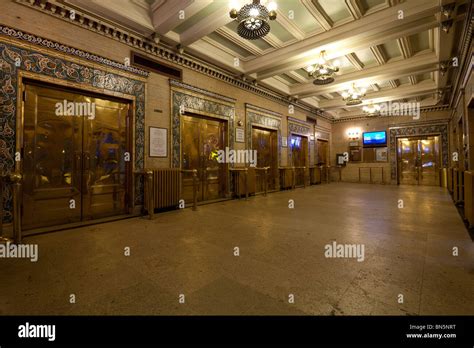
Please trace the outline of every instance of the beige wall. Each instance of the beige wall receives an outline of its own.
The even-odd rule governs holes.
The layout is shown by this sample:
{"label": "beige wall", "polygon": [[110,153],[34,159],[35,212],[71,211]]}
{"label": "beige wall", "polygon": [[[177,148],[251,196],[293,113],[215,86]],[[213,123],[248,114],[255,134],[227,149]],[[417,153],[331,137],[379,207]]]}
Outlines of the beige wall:
{"label": "beige wall", "polygon": [[[131,47],[93,32],[68,23],[64,21],[29,8],[9,1],[2,1],[2,10],[0,14],[0,22],[6,25],[83,50],[118,61],[123,62],[125,58],[130,57]],[[306,116],[311,114],[296,107],[293,115],[288,115],[288,104],[279,103],[233,86],[225,82],[217,80],[190,69],[178,66],[183,70],[183,82],[207,90],[236,99],[236,120],[240,119],[245,123],[245,102],[283,114],[281,136],[287,136],[287,115],[302,120],[306,120]],[[170,109],[171,97],[168,77],[151,73],[147,81],[147,88],[145,118],[146,133],[145,164],[146,168],[169,167],[171,163],[170,151],[168,158],[148,158],[148,126],[154,126],[170,128]],[[330,130],[331,124],[323,119],[318,119],[318,125]],[[287,165],[287,148],[282,148],[282,165]],[[245,143],[235,143],[235,149],[244,149]],[[147,55],[157,60],[161,60],[153,55]],[[161,113],[154,110],[162,110]],[[169,65],[172,63],[164,62]]]}

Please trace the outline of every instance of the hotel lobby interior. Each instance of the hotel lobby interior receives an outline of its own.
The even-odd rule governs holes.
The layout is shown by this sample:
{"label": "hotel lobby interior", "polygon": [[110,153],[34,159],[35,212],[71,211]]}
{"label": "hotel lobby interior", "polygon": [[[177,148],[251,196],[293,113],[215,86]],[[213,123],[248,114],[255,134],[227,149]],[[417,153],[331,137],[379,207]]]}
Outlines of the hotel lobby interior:
{"label": "hotel lobby interior", "polygon": [[374,316],[474,315],[474,108],[473,1],[467,0],[0,0],[0,315],[183,315]]}

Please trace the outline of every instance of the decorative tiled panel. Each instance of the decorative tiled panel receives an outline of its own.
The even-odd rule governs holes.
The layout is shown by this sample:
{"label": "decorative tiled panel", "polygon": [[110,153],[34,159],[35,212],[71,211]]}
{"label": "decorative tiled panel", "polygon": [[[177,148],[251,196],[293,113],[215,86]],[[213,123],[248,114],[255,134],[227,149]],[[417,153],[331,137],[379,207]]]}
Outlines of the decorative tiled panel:
{"label": "decorative tiled panel", "polygon": [[[180,168],[180,145],[181,141],[180,136],[180,128],[181,114],[187,112],[195,113],[199,115],[208,116],[225,120],[228,122],[229,144],[229,148],[233,149],[234,139],[234,123],[235,107],[212,100],[206,98],[206,96],[216,97],[218,95],[211,95],[202,93],[202,95],[197,95],[193,93],[204,91],[195,87],[194,86],[191,90],[188,85],[180,84],[179,87],[184,87],[190,91],[188,92],[180,90],[172,90],[172,167],[176,168]],[[177,86],[174,80],[171,85]]]}
{"label": "decorative tiled panel", "polygon": [[397,143],[397,138],[409,136],[437,135],[440,135],[440,139],[442,146],[442,159],[443,167],[448,167],[448,128],[446,124],[442,125],[437,125],[428,125],[409,127],[398,128],[394,128],[390,129],[390,151],[391,173],[391,179],[396,181],[397,177],[397,160],[396,155]]}
{"label": "decorative tiled panel", "polygon": [[[0,160],[0,170],[7,174],[11,173],[14,169],[14,157],[16,138],[16,113],[18,82],[18,70],[26,71],[83,85],[85,87],[93,87],[135,96],[136,100],[135,107],[135,166],[137,170],[143,169],[144,161],[144,133],[145,101],[145,86],[144,82],[125,77],[99,69],[86,66],[22,47],[0,42]],[[5,189],[4,200],[4,221],[11,222],[12,201],[11,192]],[[136,203],[141,203],[143,199],[143,183],[138,180],[135,193]]]}
{"label": "decorative tiled panel", "polygon": [[[252,125],[256,125],[277,130],[278,144],[278,161],[279,167],[281,164],[281,120],[273,116],[257,113],[251,109],[246,109],[247,128],[246,126],[247,149],[252,149]],[[264,112],[263,109],[259,109],[259,111]]]}

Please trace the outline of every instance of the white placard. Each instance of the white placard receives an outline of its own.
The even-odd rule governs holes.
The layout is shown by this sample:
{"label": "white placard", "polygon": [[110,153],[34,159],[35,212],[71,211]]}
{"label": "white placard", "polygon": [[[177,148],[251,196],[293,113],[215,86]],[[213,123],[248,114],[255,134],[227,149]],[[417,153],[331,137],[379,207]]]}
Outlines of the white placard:
{"label": "white placard", "polygon": [[237,142],[241,142],[241,143],[245,142],[245,133],[243,128],[236,128],[236,137],[235,141]]}
{"label": "white placard", "polygon": [[286,137],[282,137],[281,139],[282,147],[287,147],[287,139]]}
{"label": "white placard", "polygon": [[164,128],[150,127],[150,136],[149,157],[167,157],[167,129]]}

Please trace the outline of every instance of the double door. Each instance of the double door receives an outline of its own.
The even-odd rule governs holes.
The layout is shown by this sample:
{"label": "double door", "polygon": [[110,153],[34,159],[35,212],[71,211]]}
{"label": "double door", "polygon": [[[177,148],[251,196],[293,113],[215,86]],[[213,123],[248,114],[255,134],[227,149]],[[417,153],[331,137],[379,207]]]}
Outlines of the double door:
{"label": "double door", "polygon": [[[226,122],[197,116],[183,115],[181,118],[181,168],[185,170],[197,170],[197,201],[203,201],[224,198],[226,193],[226,163],[221,163],[218,161],[217,154],[219,150],[226,150]],[[193,179],[192,174],[185,172],[182,177],[182,186],[184,198],[187,202],[192,201],[193,195]]]}
{"label": "double door", "polygon": [[[257,167],[269,167],[268,174],[268,189],[272,190],[276,189],[276,182],[278,170],[278,144],[277,131],[270,130],[253,127],[252,130],[252,150],[257,150]],[[256,189],[258,193],[265,190],[265,176],[264,171],[258,170],[256,172]]]}
{"label": "double door", "polygon": [[132,162],[129,135],[129,103],[110,100],[43,85],[27,84],[24,87],[24,109],[21,171],[23,175],[23,185],[22,200],[23,205],[22,224],[24,230],[77,222],[121,214],[128,212],[128,189],[130,185],[129,167]]}
{"label": "double door", "polygon": [[431,186],[440,184],[439,174],[440,164],[440,149],[439,136],[427,136],[423,137],[398,138],[397,143],[398,167],[398,184],[429,185]]}

